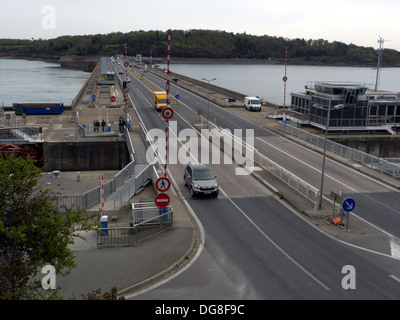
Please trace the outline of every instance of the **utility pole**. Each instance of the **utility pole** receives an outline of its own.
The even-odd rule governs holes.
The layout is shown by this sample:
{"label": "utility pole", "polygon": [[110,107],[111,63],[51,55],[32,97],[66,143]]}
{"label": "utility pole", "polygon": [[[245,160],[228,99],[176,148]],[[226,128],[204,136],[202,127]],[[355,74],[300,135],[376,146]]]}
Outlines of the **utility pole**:
{"label": "utility pole", "polygon": [[379,90],[378,89],[379,78],[380,70],[381,60],[383,48],[383,45],[385,41],[382,37],[379,37],[378,41],[379,45],[378,54],[377,74],[376,78],[375,91]]}

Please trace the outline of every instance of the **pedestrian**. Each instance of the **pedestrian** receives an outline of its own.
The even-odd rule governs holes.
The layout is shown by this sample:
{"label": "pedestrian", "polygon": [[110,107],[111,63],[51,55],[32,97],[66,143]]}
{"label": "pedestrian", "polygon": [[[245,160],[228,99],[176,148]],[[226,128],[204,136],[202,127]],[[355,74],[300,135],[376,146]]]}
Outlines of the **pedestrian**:
{"label": "pedestrian", "polygon": [[120,119],[119,122],[119,130],[121,134],[123,131],[123,129],[124,123],[122,119]]}
{"label": "pedestrian", "polygon": [[106,123],[104,119],[103,119],[101,123],[102,131],[103,133],[105,130]]}
{"label": "pedestrian", "polygon": [[97,119],[95,125],[96,128],[96,131],[99,132],[100,123]]}

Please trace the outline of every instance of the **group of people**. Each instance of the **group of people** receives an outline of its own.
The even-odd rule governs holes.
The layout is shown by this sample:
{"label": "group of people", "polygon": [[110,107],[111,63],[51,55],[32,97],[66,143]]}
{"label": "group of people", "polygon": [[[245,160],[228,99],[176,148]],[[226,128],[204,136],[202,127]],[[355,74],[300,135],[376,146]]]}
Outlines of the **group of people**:
{"label": "group of people", "polygon": [[[104,119],[103,119],[101,123],[97,120],[94,120],[94,132],[99,132],[101,126],[102,129],[102,132],[105,132],[106,123]],[[119,132],[122,133],[124,132],[124,128],[127,127],[129,131],[130,128],[130,125],[128,121],[123,121],[125,120],[121,119],[119,121]]]}
{"label": "group of people", "polygon": [[103,133],[105,130],[106,123],[104,119],[103,119],[101,123],[97,120],[94,121],[94,132],[99,132],[99,129],[101,125],[102,131]]}

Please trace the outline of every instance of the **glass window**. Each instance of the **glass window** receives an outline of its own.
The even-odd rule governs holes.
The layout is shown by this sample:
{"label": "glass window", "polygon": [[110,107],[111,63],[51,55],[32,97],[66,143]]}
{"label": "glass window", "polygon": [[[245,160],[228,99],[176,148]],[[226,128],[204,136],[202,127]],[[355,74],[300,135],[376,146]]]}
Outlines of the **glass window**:
{"label": "glass window", "polygon": [[346,119],[353,119],[354,117],[355,111],[355,107],[351,106],[349,107],[347,107],[343,108],[343,118]]}
{"label": "glass window", "polygon": [[377,107],[376,105],[372,105],[371,107],[370,105],[370,116],[376,116],[377,114]]}
{"label": "glass window", "polygon": [[333,119],[341,119],[342,117],[342,109],[334,109],[330,111],[332,112],[331,113],[330,118]]}
{"label": "glass window", "polygon": [[355,112],[355,119],[364,119],[366,115],[366,109],[368,108],[364,107],[356,107]]}
{"label": "glass window", "polygon": [[381,105],[379,106],[379,110],[378,112],[379,116],[385,116],[386,114],[386,107],[385,105]]}

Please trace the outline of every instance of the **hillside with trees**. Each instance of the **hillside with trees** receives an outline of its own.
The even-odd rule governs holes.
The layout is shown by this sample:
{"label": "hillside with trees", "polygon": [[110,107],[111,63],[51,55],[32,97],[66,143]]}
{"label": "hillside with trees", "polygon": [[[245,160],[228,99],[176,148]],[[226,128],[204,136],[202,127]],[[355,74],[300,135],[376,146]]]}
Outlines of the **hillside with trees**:
{"label": "hillside with trees", "polygon": [[[282,62],[285,57],[285,49],[288,48],[288,62],[302,64],[322,64],[375,66],[377,62],[377,53],[375,48],[358,46],[335,41],[331,42],[321,39],[316,40],[296,39],[290,39],[279,37],[249,35],[245,33],[231,33],[223,31],[199,30],[172,30],[171,35],[171,44],[172,56],[176,58],[213,59],[235,59],[266,60]],[[128,55],[134,55],[139,54],[161,58],[165,58],[167,53],[167,31],[135,31],[127,33],[118,32],[107,34],[72,36],[63,36],[53,39],[24,40],[0,39],[0,56],[17,57],[27,57],[47,59],[56,59],[67,55],[90,56],[111,56],[124,53],[124,43],[128,44]],[[392,49],[385,49],[383,53],[383,66],[400,66],[400,52]]]}

